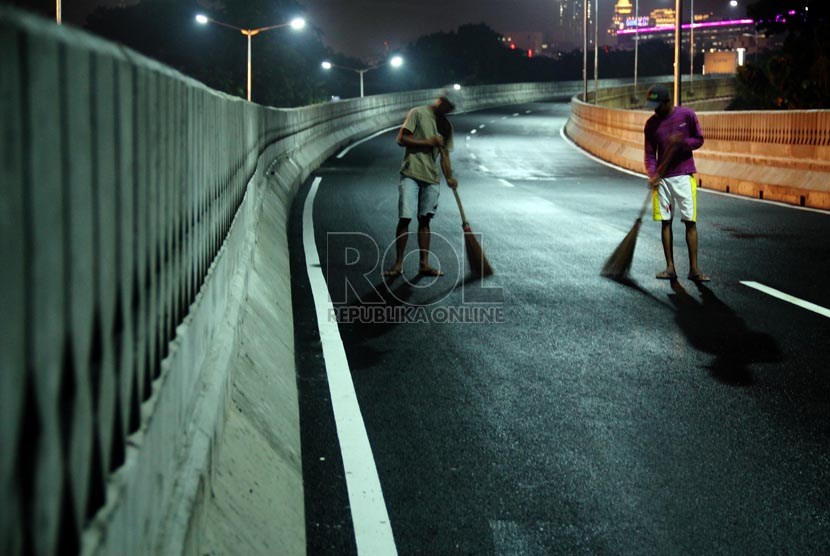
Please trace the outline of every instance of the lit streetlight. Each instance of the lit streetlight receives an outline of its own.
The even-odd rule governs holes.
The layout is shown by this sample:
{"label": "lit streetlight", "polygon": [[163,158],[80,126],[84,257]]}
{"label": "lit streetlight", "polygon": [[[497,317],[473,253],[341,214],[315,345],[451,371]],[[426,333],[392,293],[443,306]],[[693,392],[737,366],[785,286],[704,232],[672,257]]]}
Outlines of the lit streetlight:
{"label": "lit streetlight", "polygon": [[[330,61],[324,61],[320,64],[323,69],[328,70],[335,68],[351,71],[358,73],[360,77],[360,97],[364,98],[364,74],[369,71],[380,67],[384,64],[379,64],[360,69],[343,66],[331,63]],[[403,58],[396,55],[391,58],[388,63],[392,68],[397,68],[403,65]]]}
{"label": "lit streetlight", "polygon": [[290,22],[252,29],[245,29],[210,18],[203,14],[198,14],[194,17],[197,23],[204,25],[212,23],[238,31],[247,37],[247,100],[251,102],[251,78],[252,74],[251,53],[251,38],[256,35],[269,30],[286,27],[290,27],[295,30],[300,30],[304,28],[306,23],[303,18],[293,18]]}

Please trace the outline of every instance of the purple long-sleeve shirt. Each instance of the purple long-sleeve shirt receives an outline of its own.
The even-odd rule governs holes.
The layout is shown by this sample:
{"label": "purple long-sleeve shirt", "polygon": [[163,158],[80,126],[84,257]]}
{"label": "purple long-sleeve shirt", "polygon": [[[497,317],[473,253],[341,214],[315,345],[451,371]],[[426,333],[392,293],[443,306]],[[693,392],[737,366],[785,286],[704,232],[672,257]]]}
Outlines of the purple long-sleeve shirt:
{"label": "purple long-sleeve shirt", "polygon": [[644,130],[645,140],[645,167],[648,175],[653,176],[656,172],[660,158],[670,144],[670,137],[676,133],[680,133],[683,139],[681,149],[663,177],[668,177],[695,173],[696,169],[692,151],[701,147],[704,142],[697,117],[694,111],[685,107],[677,107],[667,116],[662,118],[656,114],[650,117],[646,123]]}

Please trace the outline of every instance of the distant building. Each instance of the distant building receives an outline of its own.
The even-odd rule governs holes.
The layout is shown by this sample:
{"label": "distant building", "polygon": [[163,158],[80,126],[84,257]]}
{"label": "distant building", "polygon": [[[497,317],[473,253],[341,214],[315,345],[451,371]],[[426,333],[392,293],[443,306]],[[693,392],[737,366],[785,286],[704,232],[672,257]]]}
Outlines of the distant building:
{"label": "distant building", "polygon": [[[715,20],[711,18],[711,14],[696,14],[694,30],[694,43],[696,52],[712,52],[735,49],[738,45],[746,47],[745,43],[751,42],[753,47],[757,48],[760,41],[756,38],[754,21],[750,19],[730,20]],[[640,41],[651,40],[659,40],[670,43],[674,42],[674,22],[670,24],[657,24],[650,27],[640,28],[638,32]],[[635,29],[624,29],[616,32],[618,48],[633,48],[634,43]],[[683,48],[688,49],[689,45],[691,25],[687,23],[682,26],[681,42]]]}
{"label": "distant building", "polygon": [[[549,39],[549,49],[561,51],[568,51],[581,48],[583,40],[583,18],[584,0],[552,0],[553,6],[553,32]],[[593,24],[594,15],[593,2],[589,1],[587,5],[589,25],[589,30]],[[593,44],[592,36],[588,41]]]}
{"label": "distant building", "polygon": [[608,34],[614,36],[617,31],[627,28],[628,22],[634,22],[634,9],[630,1],[631,0],[618,0],[614,7],[614,12],[611,25],[608,30]]}

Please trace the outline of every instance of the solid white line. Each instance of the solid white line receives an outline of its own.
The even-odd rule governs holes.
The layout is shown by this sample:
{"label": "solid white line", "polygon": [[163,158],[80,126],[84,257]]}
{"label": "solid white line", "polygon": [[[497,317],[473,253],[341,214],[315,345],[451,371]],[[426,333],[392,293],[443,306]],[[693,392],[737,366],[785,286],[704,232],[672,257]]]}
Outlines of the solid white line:
{"label": "solid white line", "polygon": [[365,138],[358,141],[347,147],[342,151],[338,154],[336,158],[341,159],[352,149],[357,146],[392,130],[399,129],[401,126],[395,126],[387,128]]}
{"label": "solid white line", "polygon": [[[771,200],[760,199],[704,188],[699,188],[698,191],[710,194],[725,196],[734,199],[774,205],[790,209],[830,215],[830,211],[798,206]],[[570,145],[585,156],[595,161],[608,167],[627,174],[645,179],[647,179],[646,175],[641,173],[635,172],[608,162],[597,157],[586,151],[572,141],[564,132],[564,125],[560,130],[560,136]]]}
{"label": "solid white line", "polygon": [[313,182],[304,205],[303,222],[303,239],[308,275],[316,310],[317,322],[322,346],[336,427],[341,450],[358,554],[367,556],[382,555],[396,555],[397,551],[375,463],[355,392],[348,363],[337,323],[330,320],[330,313],[333,309],[320,262],[314,234],[313,215],[313,203],[322,178],[317,177]]}
{"label": "solid white line", "polygon": [[507,180],[502,178],[499,178],[499,181],[504,185],[508,187],[515,187],[514,184],[513,184]]}
{"label": "solid white line", "polygon": [[739,283],[790,303],[824,316],[830,318],[830,309],[825,308],[807,301],[800,299],[760,283],[752,281],[742,281]]}
{"label": "solid white line", "polygon": [[479,167],[481,171],[485,172],[489,172],[489,169],[482,165],[479,166]]}

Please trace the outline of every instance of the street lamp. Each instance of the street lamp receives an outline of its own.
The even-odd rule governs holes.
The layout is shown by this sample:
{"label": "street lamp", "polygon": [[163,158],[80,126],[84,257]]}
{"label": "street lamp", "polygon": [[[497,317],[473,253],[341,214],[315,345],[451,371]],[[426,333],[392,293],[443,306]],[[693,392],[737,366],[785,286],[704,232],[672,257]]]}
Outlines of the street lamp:
{"label": "street lamp", "polygon": [[56,21],[58,25],[62,25],[62,9],[61,0],[56,0]]}
{"label": "street lamp", "polygon": [[247,37],[247,100],[251,102],[251,77],[252,73],[251,54],[251,37],[263,32],[278,28],[289,27],[295,30],[300,30],[304,28],[306,23],[303,18],[293,18],[290,22],[252,29],[245,29],[210,18],[203,14],[197,14],[194,19],[200,24],[205,25],[209,23],[213,23],[225,27],[236,30],[240,32]]}
{"label": "street lamp", "polygon": [[[360,77],[360,97],[364,98],[364,74],[369,71],[380,67],[384,64],[378,64],[365,68],[360,69],[334,64],[329,61],[324,61],[320,64],[323,69],[328,70],[335,68],[351,71],[358,73]],[[395,55],[389,61],[389,65],[394,68],[401,67],[404,61],[402,57]]]}

